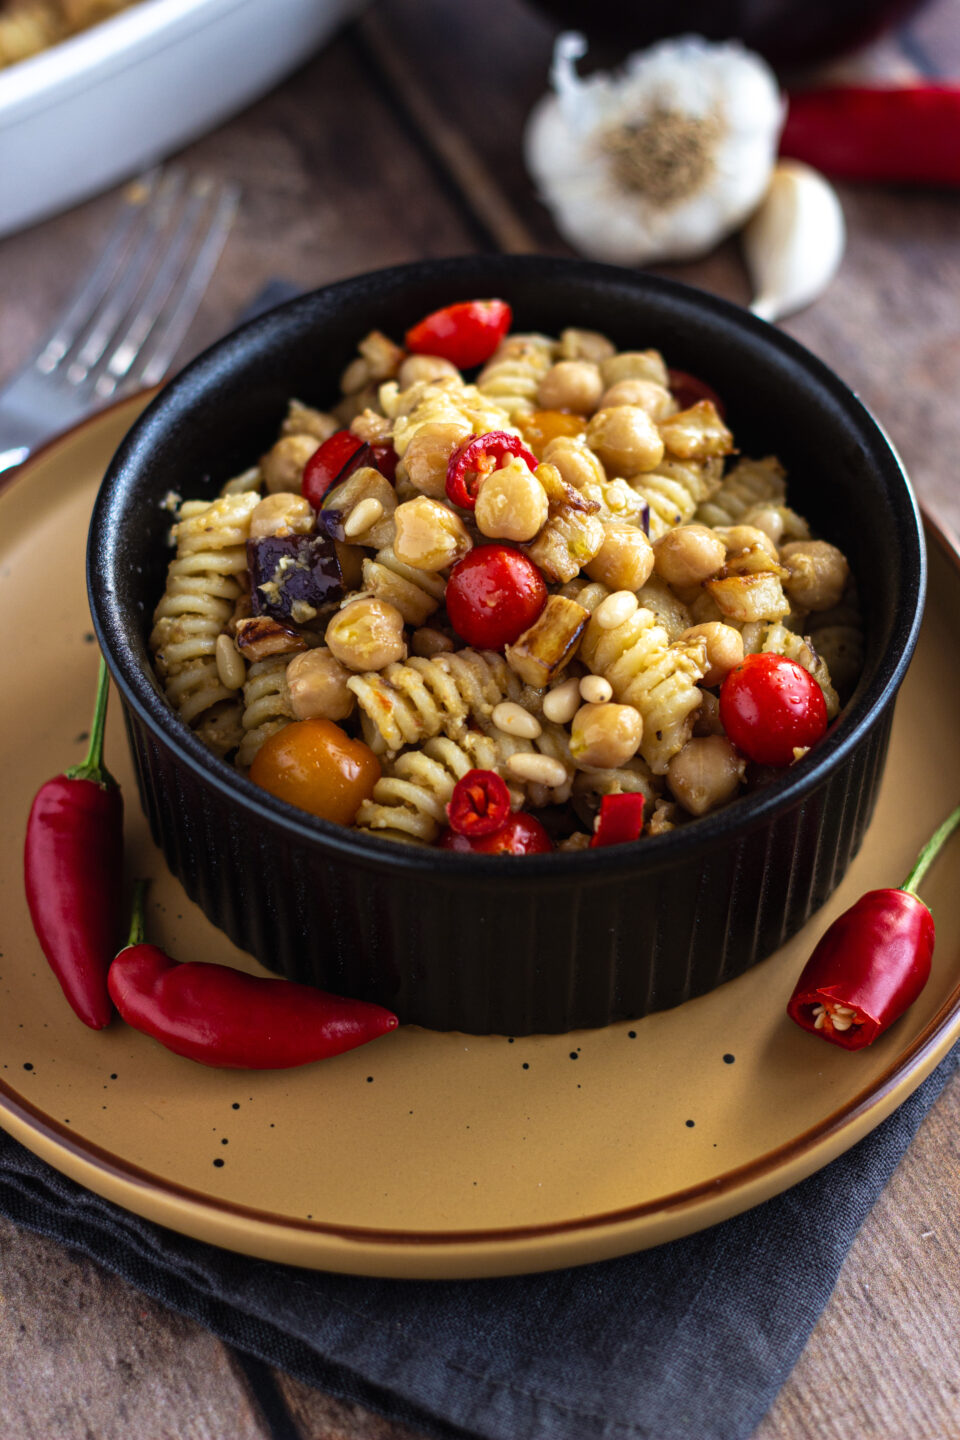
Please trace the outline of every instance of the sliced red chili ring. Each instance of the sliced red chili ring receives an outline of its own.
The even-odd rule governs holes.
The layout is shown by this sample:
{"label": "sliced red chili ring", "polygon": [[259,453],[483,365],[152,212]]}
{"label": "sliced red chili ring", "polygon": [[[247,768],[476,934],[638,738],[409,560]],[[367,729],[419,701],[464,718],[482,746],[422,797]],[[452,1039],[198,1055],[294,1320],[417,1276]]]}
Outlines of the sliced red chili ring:
{"label": "sliced red chili ring", "polygon": [[603,847],[637,840],[642,832],[643,823],[644,797],[641,793],[605,795],[602,799],[596,830],[591,840],[591,848]]}
{"label": "sliced red chili ring", "polygon": [[503,779],[495,771],[476,769],[468,772],[456,783],[447,811],[450,828],[456,833],[470,838],[490,835],[501,829],[510,814],[510,793]]}
{"label": "sliced red chili ring", "polygon": [[540,462],[519,436],[495,431],[473,437],[454,450],[449,460],[446,481],[446,493],[451,502],[460,508],[474,510],[481,481],[494,471],[506,455],[521,457],[533,472]]}

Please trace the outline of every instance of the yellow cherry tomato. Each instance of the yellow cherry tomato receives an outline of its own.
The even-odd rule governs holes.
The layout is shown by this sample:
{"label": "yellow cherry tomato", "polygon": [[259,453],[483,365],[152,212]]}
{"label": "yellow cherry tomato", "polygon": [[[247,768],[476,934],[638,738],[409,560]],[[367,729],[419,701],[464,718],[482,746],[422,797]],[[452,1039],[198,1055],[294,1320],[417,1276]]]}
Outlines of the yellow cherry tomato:
{"label": "yellow cherry tomato", "polygon": [[351,825],[362,801],[370,798],[381,771],[378,759],[367,745],[348,736],[339,726],[324,718],[314,717],[291,723],[269,737],[260,748],[250,769],[250,778],[273,795],[320,818],[342,825]]}
{"label": "yellow cherry tomato", "polygon": [[575,436],[585,432],[587,424],[585,417],[569,412],[557,410],[539,410],[520,418],[517,422],[526,442],[538,458],[542,458],[543,452],[550,441],[559,436]]}

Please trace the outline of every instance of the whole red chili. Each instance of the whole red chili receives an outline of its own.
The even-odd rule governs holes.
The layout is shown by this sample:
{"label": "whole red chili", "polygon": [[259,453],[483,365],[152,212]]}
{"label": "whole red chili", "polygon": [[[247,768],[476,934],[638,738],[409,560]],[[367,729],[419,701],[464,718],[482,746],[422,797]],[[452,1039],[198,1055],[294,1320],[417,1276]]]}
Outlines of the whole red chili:
{"label": "whole red chili", "polygon": [[806,964],[787,1007],[787,1015],[802,1027],[843,1048],[855,1050],[870,1044],[907,1010],[924,988],[929,976],[936,931],[931,913],[914,891],[951,833],[960,825],[959,806],[928,841],[902,888],[874,890],[866,893],[828,928]]}
{"label": "whole red chili", "polygon": [[595,832],[591,840],[591,849],[638,840],[643,826],[644,798],[643,794],[629,794],[603,795]]}
{"label": "whole red chili", "polygon": [[458,780],[446,809],[450,828],[458,834],[469,837],[486,836],[500,830],[510,815],[510,795],[507,785],[497,772],[489,770],[473,769]]}
{"label": "whole red chili", "polygon": [[510,328],[512,314],[509,304],[499,299],[455,303],[431,313],[405,333],[406,348],[413,353],[435,355],[446,359],[461,369],[469,368],[483,363],[491,357]]}
{"label": "whole red chili", "polygon": [[42,949],[66,997],[80,1019],[91,1028],[101,1029],[110,1023],[113,1012],[107,988],[107,971],[119,934],[122,873],[122,799],[116,783],[103,764],[103,744],[108,692],[107,668],[101,658],[96,703],[87,755],[83,763],[44,783],[34,799],[27,826],[24,854],[25,889],[31,918]]}
{"label": "whole red chili", "polygon": [[449,459],[446,480],[447,499],[460,508],[474,510],[481,481],[492,473],[507,454],[522,458],[531,471],[535,471],[540,462],[519,436],[508,433],[493,431],[472,438],[453,451]]}
{"label": "whole red chili", "polygon": [[781,155],[804,161],[834,176],[863,181],[883,181],[900,184],[957,186],[960,182],[960,87],[955,84],[924,84],[912,86],[836,86],[791,93],[780,145]]}
{"label": "whole red chili", "polygon": [[437,843],[439,848],[465,853],[490,854],[512,854],[519,855],[547,853],[553,850],[553,845],[545,828],[534,816],[521,812],[512,813],[503,826],[492,834],[474,837],[458,834],[451,828],[443,830]]}
{"label": "whole red chili", "polygon": [[110,994],[122,1018],[134,1028],[154,1038],[171,1051],[202,1064],[224,1068],[281,1069],[311,1063],[357,1047],[397,1027],[397,1016],[375,1004],[336,996],[288,980],[256,977],[213,963],[175,961],[157,947],[144,942],[143,896],[146,882],[138,881],[128,945],[113,959],[108,978]]}

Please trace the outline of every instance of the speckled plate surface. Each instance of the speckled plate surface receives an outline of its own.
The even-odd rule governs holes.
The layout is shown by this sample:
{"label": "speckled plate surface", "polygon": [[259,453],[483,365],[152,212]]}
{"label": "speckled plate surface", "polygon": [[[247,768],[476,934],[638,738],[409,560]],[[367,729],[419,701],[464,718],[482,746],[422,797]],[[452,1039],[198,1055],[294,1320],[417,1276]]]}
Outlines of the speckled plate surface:
{"label": "speckled plate surface", "polygon": [[[955,881],[959,836],[924,888],[937,919],[938,943],[931,982],[909,1015],[870,1049],[853,1055],[813,1039],[786,1021],[783,1008],[804,958],[827,923],[865,889],[900,881],[923,838],[956,801],[960,783],[960,648],[953,619],[960,607],[960,557],[932,531],[930,600],[922,637],[901,698],[879,807],[862,851],[830,903],[789,946],[736,981],[678,1009],[600,1031],[518,1039],[429,1032],[410,1027],[327,1063],[287,1073],[217,1072],[176,1057],[119,1022],[100,1034],[86,1030],[67,1007],[34,939],[22,893],[22,832],[32,794],[44,779],[82,757],[98,662],[85,604],[83,561],[87,521],[100,474],[142,402],[123,403],[40,454],[0,495],[0,668],[7,679],[0,724],[5,818],[0,867],[0,1124],[56,1168],[121,1205],[171,1228],[243,1253],[318,1268],[397,1277],[446,1277],[503,1274],[588,1262],[652,1245],[703,1228],[775,1194],[822,1166],[873,1128],[920,1083],[960,1034],[960,894]],[[128,871],[153,876],[148,921],[152,939],[180,958],[205,958],[260,969],[208,923],[167,872],[139,811],[117,705],[108,728],[108,762],[126,790]]]}

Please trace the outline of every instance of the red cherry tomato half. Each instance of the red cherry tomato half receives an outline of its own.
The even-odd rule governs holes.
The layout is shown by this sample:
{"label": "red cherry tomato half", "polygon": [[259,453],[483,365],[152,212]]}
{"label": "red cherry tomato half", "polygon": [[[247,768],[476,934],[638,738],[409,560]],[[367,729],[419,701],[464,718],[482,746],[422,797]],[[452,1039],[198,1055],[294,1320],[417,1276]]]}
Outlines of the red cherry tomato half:
{"label": "red cherry tomato half", "polygon": [[720,691],[720,718],[730,740],[749,759],[759,764],[781,768],[793,764],[795,747],[811,747],[823,737],[827,726],[826,704],[820,687],[804,668],[794,661],[776,654],[752,654],[729,673]]}
{"label": "red cherry tomato half", "polygon": [[451,569],[445,596],[448,616],[455,631],[467,644],[484,649],[498,650],[515,641],[537,618],[546,604],[547,588],[540,570],[528,557],[504,544],[494,543],[475,548]]}
{"label": "red cherry tomato half", "polygon": [[511,815],[504,825],[495,833],[474,838],[459,834],[452,829],[445,829],[440,836],[437,847],[462,853],[503,854],[524,854],[547,853],[554,849],[544,826],[532,816],[519,811]]}
{"label": "red cherry tomato half", "polygon": [[711,401],[722,420],[725,416],[725,406],[716,391],[701,379],[681,370],[671,369],[668,372],[670,390],[682,410],[688,409],[698,402],[704,400]]}
{"label": "red cherry tomato half", "polygon": [[435,355],[446,359],[461,369],[482,364],[491,357],[510,328],[512,313],[510,307],[501,299],[457,303],[431,313],[408,331],[405,338],[406,348],[413,353]]}
{"label": "red cherry tomato half", "polygon": [[315,509],[320,508],[324,495],[339,480],[346,479],[353,469],[372,461],[372,452],[366,443],[347,429],[336,432],[318,447],[305,466],[302,477],[301,492]]}

